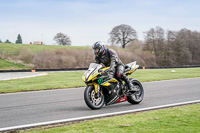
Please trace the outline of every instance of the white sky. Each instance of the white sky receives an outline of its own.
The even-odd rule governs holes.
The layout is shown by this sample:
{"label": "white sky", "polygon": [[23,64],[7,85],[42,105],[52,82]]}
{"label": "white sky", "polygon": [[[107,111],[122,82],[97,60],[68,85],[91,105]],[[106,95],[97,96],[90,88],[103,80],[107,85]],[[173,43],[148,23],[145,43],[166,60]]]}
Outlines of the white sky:
{"label": "white sky", "polygon": [[72,42],[72,46],[80,46],[91,45],[97,41],[103,41],[107,43],[109,38],[109,33],[112,29],[114,27],[121,24],[127,24],[137,31],[138,38],[143,41],[144,37],[144,32],[159,25],[165,30],[179,30],[183,28],[200,31],[200,12],[199,8],[200,4],[200,0],[0,0],[0,38],[3,42],[8,38],[11,42],[15,42],[18,34],[20,34],[24,43],[29,43],[35,41],[44,41],[45,44],[52,45],[56,43],[53,38],[59,31],[70,36]]}

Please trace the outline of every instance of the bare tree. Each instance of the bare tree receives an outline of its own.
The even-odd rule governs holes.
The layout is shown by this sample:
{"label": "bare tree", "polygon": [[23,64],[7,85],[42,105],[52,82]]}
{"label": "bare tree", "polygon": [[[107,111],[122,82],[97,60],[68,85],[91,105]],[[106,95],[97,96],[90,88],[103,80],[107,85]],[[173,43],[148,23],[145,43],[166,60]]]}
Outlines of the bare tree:
{"label": "bare tree", "polygon": [[177,32],[177,36],[175,41],[176,45],[176,49],[175,47],[174,52],[176,53],[176,57],[175,55],[176,59],[177,65],[190,65],[192,62],[192,54],[191,54],[189,46],[193,45],[191,43],[191,39],[190,37],[191,31],[190,31],[186,29],[181,29],[181,30]]}
{"label": "bare tree", "polygon": [[198,65],[200,64],[200,55],[199,57],[200,49],[200,32],[194,31],[193,34],[193,39],[194,43],[193,41],[194,48],[193,63],[193,64]]}
{"label": "bare tree", "polygon": [[137,34],[135,30],[130,26],[129,25],[121,24],[121,25],[114,27],[110,33],[108,34],[110,34],[110,38],[109,41],[113,44],[121,44],[123,49],[124,48],[125,48],[126,45],[131,42],[137,39]]}
{"label": "bare tree", "polygon": [[147,48],[150,52],[151,50],[151,53],[155,54],[156,58],[156,62],[158,65],[162,65],[164,58],[164,46],[165,48],[164,44],[165,46],[164,30],[160,27],[159,27],[154,28],[156,29],[152,28],[148,31],[146,32],[145,41],[148,48]]}
{"label": "bare tree", "polygon": [[69,36],[60,32],[59,34],[58,32],[54,38],[55,41],[60,45],[71,45],[71,41]]}
{"label": "bare tree", "polygon": [[177,32],[175,31],[168,30],[166,34],[166,42],[165,53],[164,51],[165,55],[164,57],[165,65],[166,66],[176,66],[177,62],[175,61],[176,57],[176,52],[173,51],[176,49],[177,49],[176,44],[176,42]]}

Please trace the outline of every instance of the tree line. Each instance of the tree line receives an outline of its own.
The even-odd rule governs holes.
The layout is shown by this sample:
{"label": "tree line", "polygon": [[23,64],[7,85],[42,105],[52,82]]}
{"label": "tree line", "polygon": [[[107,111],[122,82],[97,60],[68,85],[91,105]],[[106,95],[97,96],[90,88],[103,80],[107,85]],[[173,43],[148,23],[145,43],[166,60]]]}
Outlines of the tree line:
{"label": "tree line", "polygon": [[149,30],[145,32],[145,36],[143,41],[138,41],[137,34],[137,33],[131,26],[122,24],[118,26],[114,27],[110,33],[110,37],[109,41],[114,45],[116,44],[120,44],[124,49],[127,44],[134,44],[138,43],[144,49],[142,50],[148,52],[151,54],[155,56],[155,62],[157,66],[172,66],[191,65],[200,65],[200,32],[196,31],[192,31],[188,29],[184,28],[180,30],[176,31],[170,30],[165,31],[164,29],[158,26]]}
{"label": "tree line", "polygon": [[189,29],[182,29],[178,31],[173,31],[171,30],[165,31],[160,27],[155,27],[157,28],[152,28],[148,31],[145,34],[144,50],[148,51],[155,55],[157,65],[160,66],[171,66],[190,65],[200,65],[200,32],[188,30]]}
{"label": "tree line", "polygon": [[[22,44],[22,38],[20,34],[18,34],[17,39],[15,43],[18,44]],[[8,38],[4,43],[11,43]],[[1,40],[0,38],[0,43],[3,43]]]}

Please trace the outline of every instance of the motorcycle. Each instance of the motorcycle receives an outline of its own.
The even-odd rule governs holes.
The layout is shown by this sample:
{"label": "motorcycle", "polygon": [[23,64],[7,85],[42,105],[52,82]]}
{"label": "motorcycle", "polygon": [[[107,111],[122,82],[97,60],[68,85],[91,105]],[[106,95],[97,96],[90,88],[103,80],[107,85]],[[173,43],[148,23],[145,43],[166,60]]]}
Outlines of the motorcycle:
{"label": "motorcycle", "polygon": [[[87,85],[84,92],[84,100],[88,107],[94,110],[96,109],[100,109],[105,103],[106,106],[114,104],[127,101],[132,104],[138,104],[142,101],[144,96],[144,92],[142,84],[137,80],[133,78],[128,79],[130,80],[130,81],[133,85],[135,89],[135,91],[131,92],[129,92],[128,87],[128,85],[121,80],[118,79],[112,76],[105,72],[106,69],[109,69],[109,67],[104,68],[103,69],[101,64],[91,63],[88,70],[83,74],[82,78],[86,85]],[[135,70],[136,71],[139,66],[138,64],[137,66],[136,61],[125,65],[125,70],[124,72],[127,76],[132,74]]]}

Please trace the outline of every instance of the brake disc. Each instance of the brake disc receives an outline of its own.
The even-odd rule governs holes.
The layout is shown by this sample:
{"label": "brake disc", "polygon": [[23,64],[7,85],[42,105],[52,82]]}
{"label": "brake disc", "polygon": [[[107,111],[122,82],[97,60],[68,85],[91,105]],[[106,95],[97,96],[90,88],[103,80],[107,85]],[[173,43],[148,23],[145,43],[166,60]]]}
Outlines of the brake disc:
{"label": "brake disc", "polygon": [[93,102],[95,103],[99,103],[101,101],[101,97],[95,98],[95,94],[94,89],[91,93],[91,97]]}

